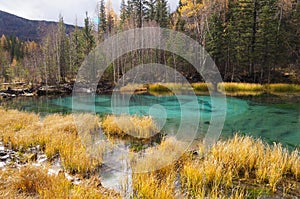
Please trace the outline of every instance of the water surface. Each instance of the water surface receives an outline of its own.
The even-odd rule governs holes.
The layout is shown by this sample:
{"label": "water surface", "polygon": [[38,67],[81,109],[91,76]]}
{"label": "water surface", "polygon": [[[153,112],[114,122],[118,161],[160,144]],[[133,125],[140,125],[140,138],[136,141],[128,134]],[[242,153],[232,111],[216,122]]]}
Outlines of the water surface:
{"label": "water surface", "polygon": [[[279,142],[292,149],[300,145],[300,103],[296,100],[291,100],[291,102],[276,100],[271,96],[267,97],[251,99],[252,100],[231,97],[227,97],[226,118],[222,133],[222,137],[226,137],[231,136],[237,132],[252,135],[255,137],[259,137],[270,143],[275,142]],[[202,138],[205,134],[210,123],[212,111],[216,111],[212,106],[210,96],[197,96],[199,109],[194,108],[190,96],[180,96],[180,103],[175,96],[162,96],[160,97],[148,95],[134,95],[130,97],[129,110],[129,114],[147,115],[151,115],[155,117],[162,126],[164,132],[168,134],[176,134],[181,120],[188,120],[198,114],[194,111],[200,111],[199,127],[197,137]],[[19,98],[3,102],[2,103],[3,106],[29,111],[39,112],[42,116],[51,113],[72,113],[72,96],[66,96],[64,97],[58,97],[50,99],[45,97],[35,98]],[[112,113],[112,103],[110,95],[103,95],[99,96],[88,96],[82,99],[79,106],[74,108],[79,111],[87,111],[94,110],[101,117]],[[114,104],[119,104],[121,110],[124,109],[122,100],[127,97],[126,94],[119,94],[114,100]],[[182,115],[181,107],[184,103],[185,110],[185,115]]]}

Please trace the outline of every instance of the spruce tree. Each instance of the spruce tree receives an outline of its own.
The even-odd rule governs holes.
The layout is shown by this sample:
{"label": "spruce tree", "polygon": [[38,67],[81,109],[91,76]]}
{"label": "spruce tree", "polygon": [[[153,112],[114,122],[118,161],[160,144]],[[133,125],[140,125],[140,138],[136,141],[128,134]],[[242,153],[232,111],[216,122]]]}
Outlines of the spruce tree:
{"label": "spruce tree", "polygon": [[277,11],[278,9],[276,0],[264,0],[260,1],[261,5],[261,13],[259,17],[258,36],[257,46],[258,50],[258,60],[260,64],[261,72],[261,80],[263,77],[267,77],[267,83],[270,83],[271,79],[271,72],[274,68],[273,67],[275,64],[277,56],[278,24]]}
{"label": "spruce tree", "polygon": [[161,26],[159,27],[166,28],[168,26],[169,22],[169,13],[168,9],[167,0],[157,0],[156,5],[156,12],[155,19],[158,23]]}
{"label": "spruce tree", "polygon": [[143,26],[144,16],[146,12],[145,2],[147,1],[143,0],[132,0],[131,2],[133,6],[134,15],[135,27],[140,28]]}
{"label": "spruce tree", "polygon": [[122,0],[120,8],[120,21],[121,25],[123,25],[128,17],[128,13],[127,6],[125,2],[125,0]]}
{"label": "spruce tree", "polygon": [[59,17],[58,30],[58,64],[57,62],[58,66],[59,81],[65,82],[66,80],[67,67],[68,63],[67,59],[68,57],[68,43],[66,35],[66,29],[63,18],[62,16]]}
{"label": "spruce tree", "polygon": [[86,18],[84,20],[84,25],[83,32],[85,43],[85,55],[88,55],[94,47],[95,46],[95,42],[94,37],[92,31],[92,26],[90,22],[90,17],[89,19],[88,14],[86,11]]}
{"label": "spruce tree", "polygon": [[219,14],[217,13],[215,13],[210,17],[209,22],[210,26],[209,28],[208,37],[206,41],[206,49],[209,53],[218,66],[219,65],[222,63],[220,62],[224,60],[224,52],[223,54],[224,46],[224,37],[223,33],[224,31],[223,22]]}
{"label": "spruce tree", "polygon": [[104,2],[104,0],[101,0],[100,3],[99,11],[98,22],[98,40],[101,41],[103,40],[103,35],[106,33],[107,29],[107,21],[106,10]]}
{"label": "spruce tree", "polygon": [[146,8],[145,18],[147,21],[151,21],[155,20],[156,12],[155,8],[156,6],[156,0],[149,0],[145,2]]}

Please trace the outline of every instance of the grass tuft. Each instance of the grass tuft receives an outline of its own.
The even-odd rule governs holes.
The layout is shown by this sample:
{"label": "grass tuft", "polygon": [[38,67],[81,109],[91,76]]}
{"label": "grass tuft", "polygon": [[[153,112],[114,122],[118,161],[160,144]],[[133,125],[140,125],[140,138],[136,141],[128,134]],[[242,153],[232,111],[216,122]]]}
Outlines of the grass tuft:
{"label": "grass tuft", "polygon": [[192,87],[188,84],[176,83],[157,83],[153,84],[149,84],[148,86],[148,90],[151,92],[162,92],[179,91],[190,90],[191,88]]}
{"label": "grass tuft", "polygon": [[296,84],[268,84],[270,85],[266,85],[266,90],[270,91],[268,92],[279,93],[285,92],[292,93],[296,93],[300,92],[300,85]]}
{"label": "grass tuft", "polygon": [[[15,150],[23,151],[27,149],[28,147],[40,145],[44,152],[50,159],[54,156],[59,155],[62,161],[62,163],[65,169],[71,172],[79,172],[83,173],[91,171],[98,167],[102,161],[101,146],[97,146],[94,150],[98,150],[99,154],[92,157],[87,151],[89,144],[84,144],[92,140],[91,132],[96,131],[99,127],[99,121],[96,116],[88,115],[79,115],[81,122],[85,124],[83,128],[79,130],[75,123],[73,115],[61,116],[63,115],[52,115],[48,116],[41,122],[37,114],[31,113],[21,112],[13,110],[8,110],[0,109],[0,112],[3,118],[0,125],[0,135],[4,144]],[[18,128],[12,128],[10,127],[17,127]]]}
{"label": "grass tuft", "polygon": [[56,198],[60,199],[67,198],[73,199],[80,198],[95,198],[99,199],[110,198],[120,198],[120,195],[108,190],[102,190],[105,188],[99,188],[98,185],[100,182],[94,184],[94,178],[83,180],[81,184],[75,185],[66,179],[64,173],[60,173],[57,175],[48,175],[48,171],[47,168],[44,168],[32,166],[26,166],[18,170],[14,169],[0,170],[0,195],[4,198],[43,198],[47,199]]}
{"label": "grass tuft", "polygon": [[195,92],[208,92],[209,90],[213,90],[213,88],[212,84],[202,83],[193,83],[192,86]]}
{"label": "grass tuft", "polygon": [[102,122],[102,127],[105,133],[121,137],[128,135],[132,136],[136,138],[150,138],[159,133],[159,131],[152,117],[148,116],[142,116],[132,115],[134,116],[126,115],[115,116],[113,115],[107,115]]}
{"label": "grass tuft", "polygon": [[222,86],[224,87],[225,91],[230,93],[235,92],[242,92],[240,91],[247,92],[263,92],[264,90],[264,89],[263,85],[259,84],[243,83],[222,83],[218,85],[218,89],[219,88]]}

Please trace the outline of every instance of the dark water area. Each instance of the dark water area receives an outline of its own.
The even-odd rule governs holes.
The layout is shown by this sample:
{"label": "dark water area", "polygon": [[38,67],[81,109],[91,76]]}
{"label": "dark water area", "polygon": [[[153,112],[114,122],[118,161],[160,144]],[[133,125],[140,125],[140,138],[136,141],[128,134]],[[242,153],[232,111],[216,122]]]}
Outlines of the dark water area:
{"label": "dark water area", "polygon": [[[119,114],[126,111],[130,114],[143,115],[151,115],[166,134],[176,134],[180,124],[184,120],[188,121],[198,113],[195,111],[200,111],[200,116],[198,132],[196,138],[200,139],[204,137],[211,123],[212,112],[216,111],[212,105],[210,96],[197,96],[197,100],[199,105],[199,109],[195,108],[190,96],[180,96],[180,100],[175,96],[132,95],[129,99],[129,108],[124,105],[123,101],[129,97],[124,94],[118,94],[113,100],[113,104],[117,105],[112,111],[112,100],[111,95],[91,96],[87,96],[81,99],[80,104],[72,108],[72,96],[62,96],[49,98],[45,97],[33,98],[18,98],[7,100],[3,100],[0,105],[4,107],[36,112],[43,116],[54,113],[70,114],[74,111],[93,112],[102,117],[117,110]],[[226,117],[221,137],[226,138],[230,137],[236,133],[251,135],[254,137],[260,138],[269,143],[277,142],[282,144],[290,149],[299,148],[300,144],[300,96],[284,96],[262,95],[264,96],[244,97],[227,97],[226,100]],[[183,105],[185,110],[183,115],[181,108]]]}

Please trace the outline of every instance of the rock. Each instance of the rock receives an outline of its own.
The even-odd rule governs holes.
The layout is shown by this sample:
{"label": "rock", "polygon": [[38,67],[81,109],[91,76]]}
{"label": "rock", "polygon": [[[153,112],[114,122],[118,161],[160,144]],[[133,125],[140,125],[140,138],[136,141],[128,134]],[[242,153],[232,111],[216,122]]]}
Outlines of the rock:
{"label": "rock", "polygon": [[48,159],[46,155],[38,155],[37,162],[38,163],[40,164],[46,162],[47,160]]}
{"label": "rock", "polygon": [[4,162],[0,162],[0,168],[4,168],[6,165],[6,163]]}
{"label": "rock", "polygon": [[41,165],[40,163],[34,163],[31,165],[38,167],[42,166]]}
{"label": "rock", "polygon": [[77,185],[81,184],[81,180],[79,178],[75,178],[72,183],[76,185]]}
{"label": "rock", "polygon": [[50,168],[52,169],[48,169],[48,175],[51,175],[49,176],[54,175],[56,176],[63,170],[59,169],[54,169]]}
{"label": "rock", "polygon": [[5,161],[11,157],[7,154],[8,155],[1,156],[0,159],[1,161]]}
{"label": "rock", "polygon": [[65,174],[65,178],[70,181],[73,181],[75,179],[67,173],[63,173]]}

